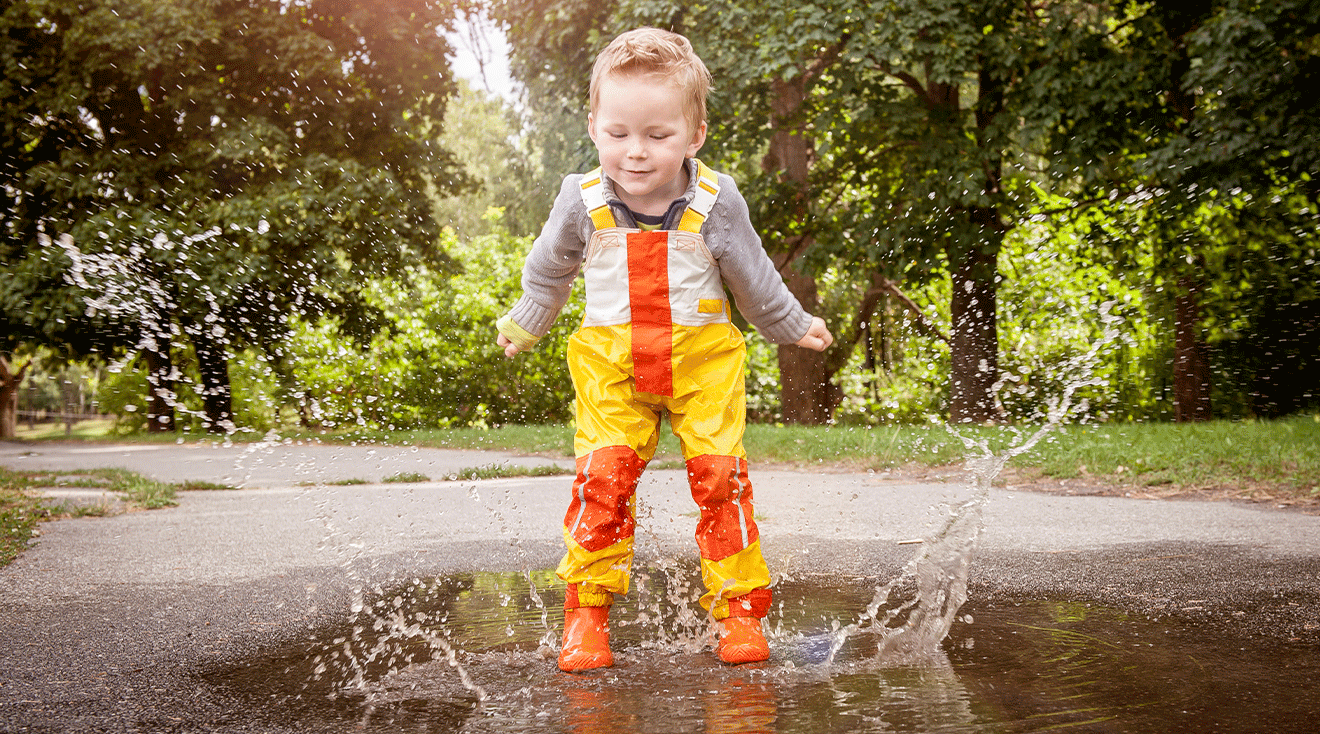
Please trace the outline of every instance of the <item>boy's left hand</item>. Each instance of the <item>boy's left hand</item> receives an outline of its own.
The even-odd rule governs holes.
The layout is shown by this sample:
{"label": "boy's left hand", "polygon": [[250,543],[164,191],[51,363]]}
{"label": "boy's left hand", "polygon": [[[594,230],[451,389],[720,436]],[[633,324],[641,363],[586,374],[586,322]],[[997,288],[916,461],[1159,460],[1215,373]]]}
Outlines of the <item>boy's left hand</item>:
{"label": "boy's left hand", "polygon": [[512,358],[521,351],[518,346],[502,334],[497,335],[497,345],[503,349],[506,357],[508,358]]}
{"label": "boy's left hand", "polygon": [[833,343],[833,338],[822,318],[813,316],[812,322],[806,334],[795,343],[798,346],[818,351],[823,351]]}

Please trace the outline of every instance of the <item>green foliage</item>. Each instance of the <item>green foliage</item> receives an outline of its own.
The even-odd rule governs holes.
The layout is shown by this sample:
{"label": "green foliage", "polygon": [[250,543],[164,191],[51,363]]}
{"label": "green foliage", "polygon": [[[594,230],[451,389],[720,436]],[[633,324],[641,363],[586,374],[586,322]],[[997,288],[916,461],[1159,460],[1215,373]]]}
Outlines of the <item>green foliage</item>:
{"label": "green foliage", "polygon": [[1021,459],[1021,463],[1040,467],[1046,474],[1062,477],[1089,475],[1125,483],[1133,482],[1150,486],[1164,485],[1228,487],[1248,491],[1254,486],[1270,486],[1298,497],[1320,498],[1320,416],[1298,416],[1287,420],[1239,422],[1220,421],[1188,425],[1156,424],[1128,424],[1068,427]]}
{"label": "green foliage", "polygon": [[0,569],[12,563],[22,551],[26,549],[35,533],[37,523],[51,512],[41,499],[32,496],[24,490],[28,486],[25,475],[0,466]]}
{"label": "green foliage", "polygon": [[452,6],[420,0],[278,2],[274,0],[186,0],[166,4],[137,0],[5,2],[0,18],[0,67],[0,192],[6,213],[0,223],[0,261],[13,277],[0,282],[0,347],[31,340],[71,353],[141,348],[165,355],[182,338],[221,359],[202,370],[210,393],[224,387],[223,354],[260,347],[276,358],[291,317],[336,312],[359,334],[370,332],[371,316],[359,290],[365,276],[385,276],[419,260],[443,268],[426,185],[447,191],[464,185],[448,153],[420,133],[442,119],[451,86],[442,31],[451,20]]}
{"label": "green foliage", "polygon": [[466,175],[476,182],[477,189],[436,198],[436,220],[453,230],[460,242],[491,233],[493,229],[488,213],[492,207],[504,212],[499,225],[516,235],[536,234],[548,214],[559,182],[568,171],[557,168],[547,171],[537,164],[536,141],[526,134],[521,122],[507,103],[460,82],[457,93],[447,109],[444,127],[439,136],[440,145],[452,152]]}
{"label": "green foliage", "polygon": [[[230,363],[230,374],[234,390],[233,419],[238,431],[263,433],[284,424],[278,379],[264,355],[250,348],[234,355]],[[116,417],[112,433],[122,436],[146,431],[148,407],[145,398],[148,386],[147,370],[139,357],[111,364],[96,394],[100,410]],[[191,348],[177,354],[175,367],[178,371],[174,404],[176,412],[176,429],[186,433],[200,433],[206,431],[203,393],[206,388],[199,375]]]}
{"label": "green foliage", "polygon": [[431,481],[429,476],[420,473],[414,472],[401,472],[383,478],[382,483],[422,483]]}
{"label": "green foliage", "polygon": [[122,470],[106,470],[110,477],[109,490],[120,494],[131,504],[144,509],[158,509],[177,505],[176,486],[149,479],[135,473]]}
{"label": "green foliage", "polygon": [[1211,179],[1224,190],[1237,186],[1255,188],[1264,181],[1267,186],[1276,170],[1292,180],[1305,180],[1320,171],[1320,97],[1313,93],[1320,83],[1320,6],[1309,0],[1227,0],[1213,4],[1211,12],[1187,37],[1188,65],[1182,88],[1199,98],[1195,115],[1166,148],[1179,152],[1199,179]]}
{"label": "green foliage", "polygon": [[575,470],[552,465],[526,466],[519,466],[495,464],[475,467],[466,467],[443,477],[449,481],[478,480],[516,477],[573,475]]}
{"label": "green foliage", "polygon": [[32,365],[18,394],[18,410],[52,413],[64,413],[68,407],[74,412],[90,413],[100,408],[93,403],[99,387],[106,374],[104,365],[95,360],[84,362],[69,362],[52,350],[40,348],[31,351]]}
{"label": "green foliage", "polygon": [[461,243],[449,236],[445,242],[460,271],[442,274],[420,266],[408,269],[402,279],[369,281],[365,290],[369,303],[381,313],[382,330],[360,349],[346,342],[332,319],[300,324],[286,348],[291,369],[301,387],[309,420],[330,429],[345,426],[396,429],[448,426],[491,426],[514,422],[566,420],[571,411],[572,390],[566,367],[566,337],[581,319],[581,306],[575,298],[537,349],[508,361],[495,343],[494,321],[513,304],[521,290],[521,266],[531,238],[512,236],[502,230],[494,214],[495,232]]}

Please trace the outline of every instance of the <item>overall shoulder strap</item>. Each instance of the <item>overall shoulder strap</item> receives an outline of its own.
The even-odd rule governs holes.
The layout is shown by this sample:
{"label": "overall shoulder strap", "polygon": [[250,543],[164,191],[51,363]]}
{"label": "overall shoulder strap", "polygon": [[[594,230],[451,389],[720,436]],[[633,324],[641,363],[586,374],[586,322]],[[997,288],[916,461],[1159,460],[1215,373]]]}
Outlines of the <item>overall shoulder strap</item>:
{"label": "overall shoulder strap", "polygon": [[698,178],[695,196],[684,213],[678,225],[679,230],[695,233],[700,233],[702,226],[709,215],[717,198],[719,191],[717,174],[697,159]]}
{"label": "overall shoulder strap", "polygon": [[604,197],[604,191],[601,167],[597,168],[584,175],[581,181],[581,196],[595,228],[598,230],[617,227],[614,216]]}

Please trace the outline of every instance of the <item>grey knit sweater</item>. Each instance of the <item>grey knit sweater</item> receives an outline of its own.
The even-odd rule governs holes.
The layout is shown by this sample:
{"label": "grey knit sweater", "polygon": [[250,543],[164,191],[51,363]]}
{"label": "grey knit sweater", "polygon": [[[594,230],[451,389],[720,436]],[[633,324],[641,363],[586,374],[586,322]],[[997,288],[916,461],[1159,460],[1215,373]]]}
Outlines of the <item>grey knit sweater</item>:
{"label": "grey knit sweater", "polygon": [[[765,251],[751,223],[748,207],[731,177],[718,174],[719,196],[701,231],[706,245],[718,264],[723,281],[731,293],[740,313],[772,343],[795,343],[807,333],[812,318],[789,291]],[[581,174],[567,175],[547,221],[525,261],[522,278],[524,294],[505,317],[538,339],[547,333],[570,296],[573,283],[583,263],[586,244],[595,229],[580,194]],[[672,229],[697,190],[696,162],[689,159],[689,185],[686,194],[671,207],[663,227]],[[604,178],[604,194],[620,226],[636,227],[630,212],[615,195],[611,180]]]}

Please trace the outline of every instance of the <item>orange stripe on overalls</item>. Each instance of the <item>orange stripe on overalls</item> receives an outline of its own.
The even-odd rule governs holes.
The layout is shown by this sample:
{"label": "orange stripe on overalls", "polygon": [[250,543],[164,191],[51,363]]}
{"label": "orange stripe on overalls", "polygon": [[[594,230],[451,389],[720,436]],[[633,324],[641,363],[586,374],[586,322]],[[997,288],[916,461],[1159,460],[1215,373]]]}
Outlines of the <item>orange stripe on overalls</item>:
{"label": "orange stripe on overalls", "polygon": [[667,231],[629,232],[627,236],[627,257],[632,330],[632,352],[636,390],[663,396],[673,396],[672,350],[673,326],[669,295],[668,257],[669,236]]}

